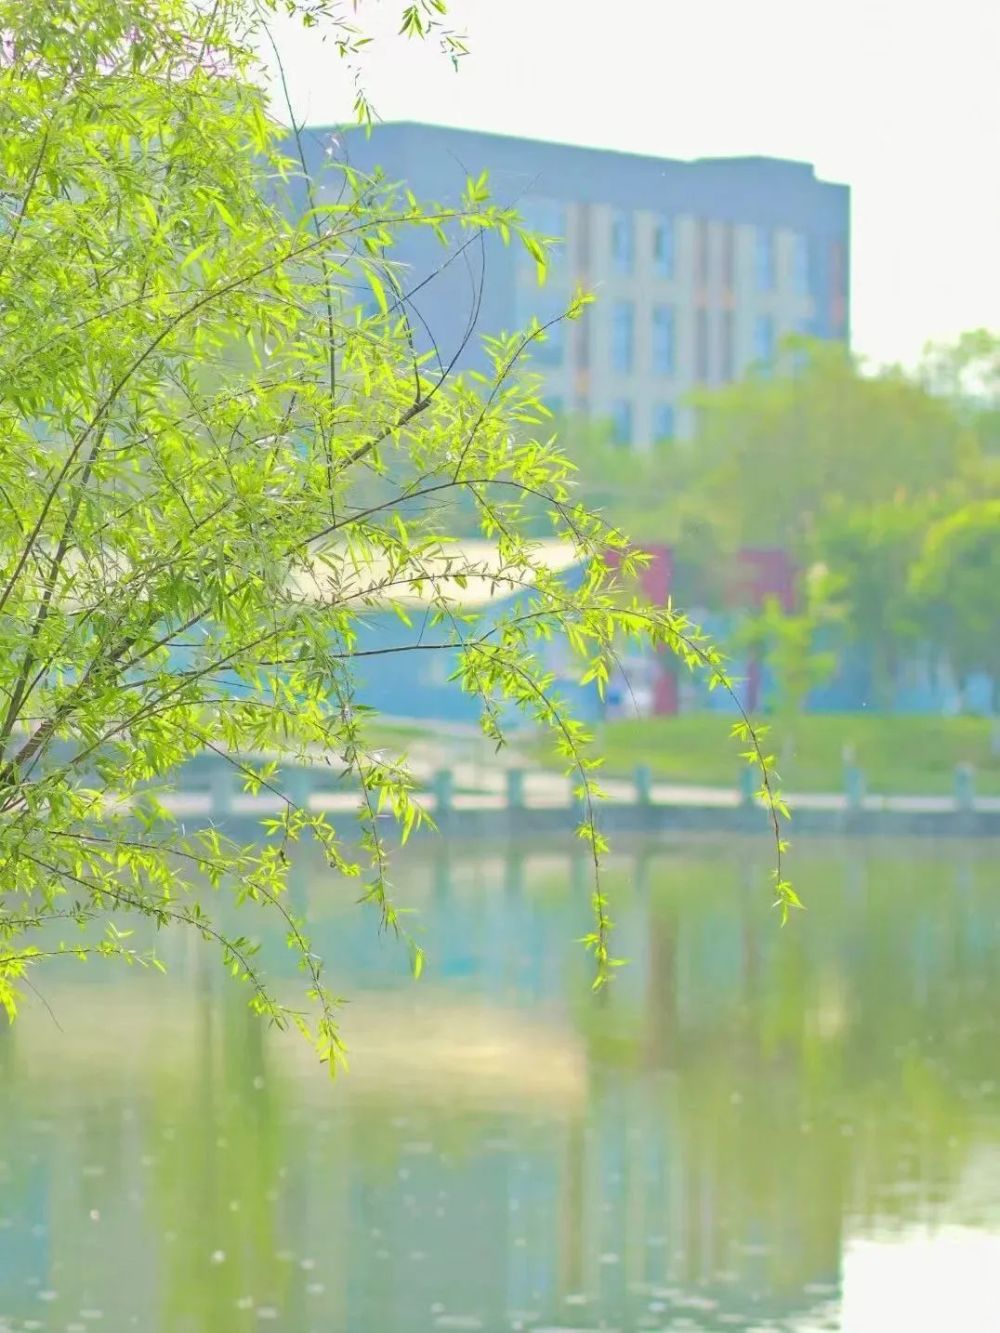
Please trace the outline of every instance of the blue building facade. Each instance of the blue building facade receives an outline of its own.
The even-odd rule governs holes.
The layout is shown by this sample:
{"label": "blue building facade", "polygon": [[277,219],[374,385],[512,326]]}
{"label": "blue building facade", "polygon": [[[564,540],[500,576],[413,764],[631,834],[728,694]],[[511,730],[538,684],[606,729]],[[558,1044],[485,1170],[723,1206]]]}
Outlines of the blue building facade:
{"label": "blue building facade", "polygon": [[[473,622],[460,622],[460,627],[431,624],[430,607],[418,604],[407,607],[409,625],[390,609],[367,610],[358,620],[357,655],[351,667],[358,701],[385,716],[424,722],[438,721],[452,725],[478,725],[484,705],[479,695],[463,690],[455,678],[461,663],[462,643],[484,638],[500,623],[530,610],[532,593],[521,591],[505,597],[497,596],[468,608],[456,603],[456,609],[475,615]],[[595,686],[579,684],[583,664],[572,653],[563,635],[537,644],[536,654],[541,667],[555,676],[551,692],[567,704],[575,717],[587,723],[598,718],[602,704]],[[508,729],[529,721],[513,704],[500,703],[501,718]],[[578,586],[584,572],[582,563],[560,572],[561,582],[569,589]],[[427,650],[426,644],[452,641],[453,645]]]}
{"label": "blue building facade", "polygon": [[[535,315],[544,323],[564,310],[577,286],[596,291],[599,299],[578,323],[557,325],[535,351],[534,368],[544,375],[545,391],[555,414],[606,423],[619,444],[641,448],[664,436],[685,436],[693,430],[690,390],[739,378],[752,365],[769,361],[789,333],[846,341],[849,328],[849,190],[818,179],[809,164],[758,157],[680,161],[411,123],[391,123],[363,129],[311,129],[303,137],[308,165],[323,199],[334,196],[341,184],[331,160],[406,186],[423,202],[459,203],[468,177],[487,171],[494,200],[517,209],[530,229],[556,239],[548,282],[538,288],[534,261],[522,247],[487,236],[484,249],[458,253],[459,237],[445,250],[427,229],[406,231],[392,253],[403,269],[424,344],[435,343],[445,364],[457,353],[456,368],[484,365],[479,337],[524,328]],[[302,187],[293,204],[306,207]],[[474,336],[465,343],[473,314]]]}

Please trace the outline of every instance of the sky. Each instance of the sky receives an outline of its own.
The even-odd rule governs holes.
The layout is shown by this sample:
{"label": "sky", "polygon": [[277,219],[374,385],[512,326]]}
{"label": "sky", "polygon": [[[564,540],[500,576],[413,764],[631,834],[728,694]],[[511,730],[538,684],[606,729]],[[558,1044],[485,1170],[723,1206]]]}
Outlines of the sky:
{"label": "sky", "polygon": [[[360,21],[376,35],[364,73],[365,86],[382,120],[407,119],[678,158],[737,154],[777,156],[812,162],[820,176],[852,187],[852,343],[872,363],[914,363],[926,341],[951,339],[967,328],[1000,328],[1000,85],[1000,0],[773,0],[450,0],[451,22],[468,35],[470,51],[456,73],[438,52],[394,36],[403,0],[362,0]],[[280,20],[274,31],[293,93],[296,118],[317,125],[351,119],[352,91],[341,60],[311,32]]]}

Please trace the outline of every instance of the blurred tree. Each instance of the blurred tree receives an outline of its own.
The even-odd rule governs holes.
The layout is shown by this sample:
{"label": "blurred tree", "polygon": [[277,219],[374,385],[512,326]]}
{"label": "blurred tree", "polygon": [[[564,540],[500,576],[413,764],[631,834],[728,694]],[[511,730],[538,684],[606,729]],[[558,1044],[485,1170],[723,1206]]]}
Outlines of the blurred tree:
{"label": "blurred tree", "polygon": [[983,671],[1000,681],[1000,500],[970,502],[929,526],[910,578],[910,588],[918,603],[927,635],[946,645],[956,666],[963,671]]}
{"label": "blurred tree", "polygon": [[902,651],[920,637],[923,626],[913,604],[910,586],[911,567],[917,557],[927,525],[938,506],[934,500],[925,497],[910,503],[899,497],[875,506],[853,508],[838,500],[823,515],[814,534],[813,550],[837,578],[844,628],[851,639],[865,645],[871,654],[875,705],[881,709],[890,705],[892,687]]}
{"label": "blurred tree", "polygon": [[933,343],[927,346],[917,377],[934,394],[949,401],[976,432],[983,446],[992,453],[1000,449],[1000,336],[985,329],[978,329],[964,333],[952,343]]}
{"label": "blurred tree", "polygon": [[823,631],[842,620],[844,607],[839,601],[840,583],[823,565],[814,565],[804,577],[799,609],[787,612],[776,598],[768,598],[759,612],[745,618],[734,637],[736,642],[769,667],[774,683],[774,698],[770,709],[779,720],[783,746],[788,756],[794,750],[796,725],[804,710],[810,692],[827,680],[836,668],[837,653],[822,643]]}
{"label": "blurred tree", "polygon": [[932,396],[926,389],[895,370],[869,376],[842,345],[790,339],[774,374],[755,373],[743,381],[699,394],[699,432],[689,452],[683,479],[728,529],[732,545],[780,545],[806,557],[817,528],[831,505],[874,507],[898,497],[905,501],[929,495],[955,474],[963,459],[976,452],[976,442],[948,404]]}

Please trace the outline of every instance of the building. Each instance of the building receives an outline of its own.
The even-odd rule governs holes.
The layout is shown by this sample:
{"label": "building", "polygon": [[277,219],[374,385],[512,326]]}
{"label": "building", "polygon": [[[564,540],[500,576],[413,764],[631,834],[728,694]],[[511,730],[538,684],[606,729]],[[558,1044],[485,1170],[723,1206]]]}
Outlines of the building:
{"label": "building", "polygon": [[539,289],[533,259],[519,246],[488,242],[483,264],[468,252],[443,266],[446,255],[428,231],[404,235],[394,254],[406,264],[419,316],[420,337],[433,338],[446,362],[463,346],[471,311],[478,305],[476,336],[458,357],[458,367],[476,363],[479,335],[523,328],[535,314],[544,322],[564,309],[578,283],[597,293],[598,301],[579,322],[559,325],[533,359],[545,376],[546,396],[556,414],[609,423],[618,443],[642,447],[659,438],[690,435],[694,416],[686,397],[696,386],[722,384],[771,359],[780,340],[793,332],[846,341],[849,329],[849,189],[817,179],[810,164],[759,157],[679,161],[410,123],[387,123],[366,131],[312,129],[306,139],[311,172],[332,157],[367,173],[380,166],[389,180],[407,185],[420,200],[456,204],[468,177],[487,170],[494,199],[517,207],[532,230],[566,239],[555,253],[549,282]]}
{"label": "building", "polygon": [[[356,657],[351,670],[359,702],[386,717],[478,727],[484,704],[479,694],[464,690],[457,678],[463,660],[462,645],[480,640],[490,644],[503,624],[538,609],[531,570],[523,569],[513,580],[497,572],[503,568],[496,543],[470,540],[446,544],[447,556],[424,556],[420,565],[430,573],[425,583],[396,586],[390,594],[379,591],[385,579],[378,556],[360,574],[360,582],[375,588],[375,596],[358,609]],[[556,633],[549,639],[536,641],[534,648],[540,666],[553,677],[551,688],[579,720],[593,724],[601,715],[601,701],[594,683],[580,684],[583,666],[564,634]],[[586,564],[572,543],[550,540],[536,544],[532,559],[569,590],[577,590],[585,576]],[[510,730],[531,720],[512,703],[496,700],[503,725]],[[434,613],[444,608],[449,612],[437,622]]]}
{"label": "building", "polygon": [[[327,548],[311,573],[291,573],[285,590],[293,605],[332,603],[352,607],[356,617],[349,672],[354,702],[387,717],[425,723],[445,723],[477,732],[485,703],[479,694],[465,689],[458,678],[468,644],[496,645],[504,624],[531,618],[541,605],[534,584],[538,569],[558,579],[560,588],[576,592],[585,577],[587,562],[573,543],[554,540],[533,543],[530,566],[504,561],[495,542],[469,540],[441,543],[437,551],[426,551],[410,566],[395,565],[377,548],[361,556],[345,548]],[[594,682],[581,683],[585,664],[562,632],[534,640],[533,649],[539,666],[551,677],[550,688],[576,718],[588,724],[600,719],[603,705]],[[171,671],[191,670],[203,663],[200,646],[188,642],[171,649]],[[512,729],[531,720],[513,701],[493,699],[504,728]],[[212,674],[219,691],[237,694],[246,687],[239,670],[224,666]],[[53,763],[66,761],[58,744],[48,752]]]}

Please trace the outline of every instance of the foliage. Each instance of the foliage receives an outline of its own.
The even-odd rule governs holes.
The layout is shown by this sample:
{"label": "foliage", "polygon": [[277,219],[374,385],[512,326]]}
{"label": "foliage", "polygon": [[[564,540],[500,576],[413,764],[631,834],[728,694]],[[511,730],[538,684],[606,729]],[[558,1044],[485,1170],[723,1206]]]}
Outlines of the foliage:
{"label": "foliage", "polygon": [[911,499],[932,492],[957,469],[970,443],[947,405],[895,370],[870,377],[842,346],[793,339],[788,343],[784,373],[760,374],[701,396],[698,447],[691,451],[691,481],[719,515],[725,515],[733,545],[784,545],[801,556],[825,510],[836,501],[852,506],[883,504],[899,494]]}
{"label": "foliage", "polygon": [[927,531],[919,557],[911,571],[911,588],[921,602],[930,633],[945,639],[959,668],[968,671],[984,671],[1000,677],[1000,639],[997,629],[1000,619],[1000,500],[971,502],[935,522]]}
{"label": "foliage", "polygon": [[934,394],[947,400],[975,430],[983,445],[994,453],[1000,443],[1000,337],[984,328],[965,332],[952,344],[932,344],[927,347],[919,372],[919,378]]}
{"label": "foliage", "polygon": [[925,628],[910,593],[910,573],[928,523],[939,503],[927,500],[911,501],[899,497],[871,507],[832,505],[816,532],[815,548],[839,579],[839,598],[843,607],[842,624],[852,639],[867,646],[872,656],[875,703],[879,706],[889,705],[891,684],[901,652],[918,641]]}
{"label": "foliage", "polygon": [[[340,167],[332,202],[321,202],[290,139],[269,116],[252,53],[262,13],[250,0],[223,0],[211,7],[175,0],[0,0],[3,61],[0,71],[0,503],[0,859],[5,869],[0,934],[0,999],[11,1016],[32,968],[45,957],[111,955],[142,964],[156,961],[129,942],[131,920],[186,926],[217,943],[228,968],[250,984],[253,1007],[276,1023],[297,1022],[333,1067],[342,1057],[335,1003],[304,928],[285,900],[289,844],[308,836],[421,963],[393,899],[381,815],[394,816],[405,837],[423,818],[405,768],[373,752],[353,684],[366,612],[422,598],[426,625],[408,651],[461,647],[457,687],[480,697],[484,732],[500,745],[500,706],[509,700],[551,730],[564,763],[575,771],[595,873],[593,930],[585,937],[602,982],[611,963],[594,812],[594,759],[533,650],[538,642],[563,633],[600,687],[623,638],[670,649],[726,687],[717,653],[682,616],[625,599],[603,556],[618,546],[622,580],[633,578],[642,558],[572,497],[571,468],[544,425],[536,383],[519,371],[545,327],[486,341],[493,372],[461,379],[416,350],[405,275],[391,256],[400,229],[422,227],[447,245],[476,246],[487,231],[527,248],[544,276],[546,245],[490,200],[485,179],[471,180],[461,207],[440,208]],[[241,846],[213,827],[187,831],[162,801],[178,765],[196,755],[216,756],[238,772],[248,793],[268,792],[281,803],[260,840]],[[280,1004],[262,976],[251,939],[224,931],[211,900],[223,892],[278,913],[306,978],[307,1012]],[[339,828],[283,791],[279,762],[338,758],[360,792],[361,829]],[[550,534],[572,544],[587,573],[575,591],[550,572],[525,526],[525,500],[543,500]],[[528,587],[531,603],[486,630],[462,610],[453,590],[477,576],[503,591]],[[472,503],[480,533],[495,544],[496,560],[471,565],[450,552],[451,507]],[[288,3],[307,23],[326,26],[349,65],[366,39],[342,21],[338,5]],[[415,36],[443,14],[438,1],[406,9],[405,30]],[[295,217],[284,196],[302,185],[314,206]]]}
{"label": "foliage", "polygon": [[790,727],[800,718],[810,692],[829,678],[836,666],[836,654],[821,645],[820,637],[824,629],[841,618],[843,610],[836,600],[839,589],[838,583],[824,566],[814,566],[805,578],[801,607],[787,612],[776,598],[768,598],[761,611],[746,618],[739,628],[738,641],[769,668],[774,678],[777,714]]}
{"label": "foliage", "polygon": [[736,383],[699,391],[696,438],[660,445],[623,470],[619,454],[581,435],[583,492],[609,519],[645,540],[665,541],[674,547],[677,595],[689,606],[727,607],[727,573],[742,547],[782,547],[802,572],[821,564],[837,580],[843,612],[838,638],[863,646],[872,665],[875,705],[889,707],[897,674],[906,656],[925,645],[962,668],[983,664],[985,648],[974,599],[949,605],[930,603],[925,574],[914,573],[929,529],[981,497],[1000,498],[1000,456],[996,449],[1000,403],[1000,338],[978,329],[949,345],[931,346],[914,373],[894,367],[872,370],[840,346],[791,337],[773,366]]}

